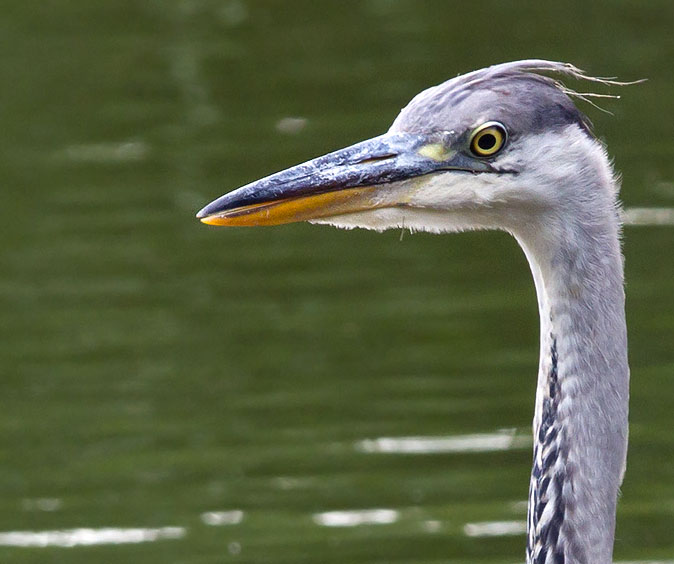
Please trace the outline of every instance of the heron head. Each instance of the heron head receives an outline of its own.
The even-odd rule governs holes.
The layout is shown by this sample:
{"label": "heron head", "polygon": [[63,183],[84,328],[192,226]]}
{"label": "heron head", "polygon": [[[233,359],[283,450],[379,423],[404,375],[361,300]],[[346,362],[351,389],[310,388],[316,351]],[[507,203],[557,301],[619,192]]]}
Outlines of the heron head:
{"label": "heron head", "polygon": [[606,161],[602,146],[591,134],[589,121],[576,107],[560,83],[537,72],[546,71],[585,77],[571,65],[538,60],[529,60],[493,66],[458,77],[420,93],[400,113],[387,133],[271,175],[229,193],[208,204],[197,215],[205,224],[234,226],[267,225],[304,221],[381,230],[398,227],[437,232],[481,228],[509,229],[534,215],[547,212],[581,195],[571,193],[577,183],[569,181],[574,174],[610,174],[610,168],[597,165]]}

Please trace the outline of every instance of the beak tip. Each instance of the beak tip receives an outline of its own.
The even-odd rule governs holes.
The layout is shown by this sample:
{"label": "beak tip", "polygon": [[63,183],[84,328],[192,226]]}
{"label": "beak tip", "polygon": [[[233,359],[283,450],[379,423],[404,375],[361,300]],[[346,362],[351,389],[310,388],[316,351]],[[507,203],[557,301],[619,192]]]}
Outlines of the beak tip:
{"label": "beak tip", "polygon": [[233,206],[231,196],[232,192],[231,192],[209,203],[196,213],[196,219],[200,220],[205,223],[211,223],[208,221],[204,221],[220,213],[228,210],[235,206],[239,203],[235,201]]}
{"label": "beak tip", "polygon": [[206,206],[199,211],[195,214],[196,219],[202,220],[206,218],[210,215],[211,215],[208,209],[211,206]]}

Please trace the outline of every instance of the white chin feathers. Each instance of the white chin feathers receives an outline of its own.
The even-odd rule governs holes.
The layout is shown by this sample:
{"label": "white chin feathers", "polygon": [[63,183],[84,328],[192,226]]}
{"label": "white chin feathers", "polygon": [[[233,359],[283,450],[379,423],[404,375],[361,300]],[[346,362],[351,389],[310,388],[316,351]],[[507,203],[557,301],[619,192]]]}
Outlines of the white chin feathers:
{"label": "white chin feathers", "polygon": [[311,220],[310,223],[331,225],[340,228],[347,229],[362,228],[381,232],[388,229],[406,229],[413,232],[420,231],[435,233],[445,233],[484,228],[484,226],[475,221],[474,213],[470,217],[466,214],[421,209],[401,208],[383,208]]}

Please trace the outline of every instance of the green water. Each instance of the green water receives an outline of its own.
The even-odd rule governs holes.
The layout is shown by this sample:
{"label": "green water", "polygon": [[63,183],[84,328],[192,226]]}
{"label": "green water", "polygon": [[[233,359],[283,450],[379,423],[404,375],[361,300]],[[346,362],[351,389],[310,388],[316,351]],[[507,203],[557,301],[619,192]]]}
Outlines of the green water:
{"label": "green water", "polygon": [[[523,561],[524,535],[468,536],[466,523],[524,520],[531,452],[527,446],[537,366],[537,310],[528,267],[516,243],[503,233],[478,233],[446,236],[382,234],[299,225],[254,230],[205,228],[192,218],[199,207],[231,188],[316,155],[382,132],[409,98],[424,87],[490,63],[534,56],[571,61],[595,74],[650,81],[622,91],[623,100],[604,102],[615,117],[587,108],[623,175],[625,205],[674,208],[674,73],[674,5],[668,1],[519,3],[386,0],[325,2],[229,0],[8,2],[0,20],[0,164],[2,236],[0,240],[0,357],[2,361],[0,533],[16,531],[177,527],[155,542],[62,547],[0,547],[0,562],[285,563],[514,563]],[[674,560],[674,298],[674,226],[625,228],[632,391],[630,459],[619,510],[615,560]],[[480,452],[374,453],[363,447],[382,437],[490,437],[504,428],[516,433],[510,449]],[[383,522],[349,527],[326,526],[333,512]],[[290,116],[304,119],[298,132],[279,131],[279,121]]]}

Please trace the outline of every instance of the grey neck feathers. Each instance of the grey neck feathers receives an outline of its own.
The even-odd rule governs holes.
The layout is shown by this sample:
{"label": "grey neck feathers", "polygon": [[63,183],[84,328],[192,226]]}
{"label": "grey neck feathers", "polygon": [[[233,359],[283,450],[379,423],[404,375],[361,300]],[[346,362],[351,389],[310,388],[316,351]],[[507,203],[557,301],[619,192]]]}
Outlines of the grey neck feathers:
{"label": "grey neck feathers", "polygon": [[597,194],[596,202],[585,202],[564,214],[552,214],[513,231],[527,255],[535,280],[541,321],[540,360],[533,431],[534,441],[534,459],[530,486],[527,564],[611,564],[617,495],[624,471],[627,446],[629,378],[624,310],[623,267],[619,239],[620,228],[615,209],[615,191],[613,186],[599,186],[591,179],[576,179],[587,184],[586,189]]}

